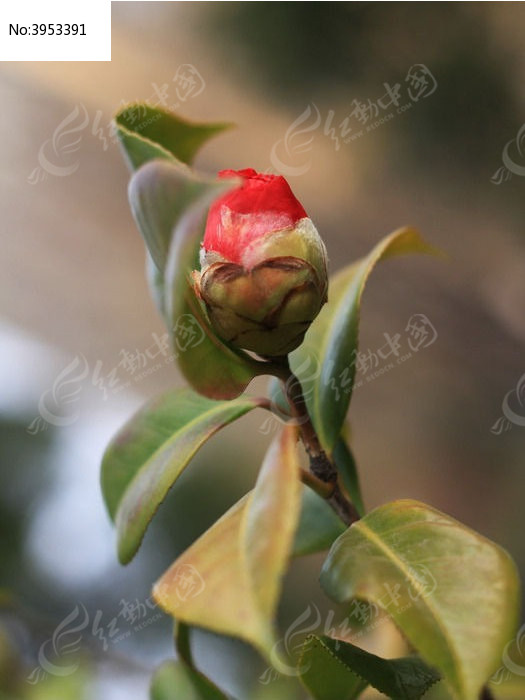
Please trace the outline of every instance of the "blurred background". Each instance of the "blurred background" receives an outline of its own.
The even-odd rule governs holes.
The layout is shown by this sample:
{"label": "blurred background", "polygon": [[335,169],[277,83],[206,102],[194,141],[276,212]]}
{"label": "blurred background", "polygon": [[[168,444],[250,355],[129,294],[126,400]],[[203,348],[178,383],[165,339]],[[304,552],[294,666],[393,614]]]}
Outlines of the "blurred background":
{"label": "blurred background", "polygon": [[[117,565],[114,533],[102,502],[98,474],[103,447],[119,426],[147,399],[183,381],[168,357],[153,351],[164,331],[145,286],[143,245],[129,214],[126,191],[128,175],[111,130],[111,117],[125,102],[147,100],[199,121],[228,120],[238,127],[205,146],[196,164],[203,171],[247,167],[284,174],[326,241],[333,271],[367,252],[383,235],[411,223],[449,256],[446,261],[416,257],[391,261],[375,270],[363,301],[360,369],[349,418],[367,508],[404,496],[422,500],[454,516],[508,548],[524,574],[525,334],[525,143],[524,44],[525,8],[522,3],[304,3],[114,2],[112,13],[112,63],[3,63],[0,69],[3,252],[1,260],[0,528],[0,698],[80,698],[106,700],[147,697],[152,669],[172,654],[171,623],[149,600],[151,585],[179,553],[252,486],[273,429],[259,410],[223,432],[203,449],[165,502],[134,562],[125,569]],[[269,679],[264,663],[242,644],[199,632],[195,638],[198,664],[236,698],[304,698],[294,678]],[[284,647],[293,657],[294,643],[308,628],[326,632],[349,617],[321,594],[316,583],[322,555],[295,561],[286,580],[280,616]],[[386,623],[364,646],[403,654],[402,642]],[[502,670],[495,697],[525,697]],[[413,324],[426,328],[425,342],[416,343]]]}

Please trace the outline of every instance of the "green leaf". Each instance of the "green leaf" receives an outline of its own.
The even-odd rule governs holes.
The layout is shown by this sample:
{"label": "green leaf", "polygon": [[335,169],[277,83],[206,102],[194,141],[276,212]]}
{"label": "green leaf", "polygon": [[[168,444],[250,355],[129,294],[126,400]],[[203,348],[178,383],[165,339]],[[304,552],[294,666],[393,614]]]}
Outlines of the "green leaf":
{"label": "green leaf", "polygon": [[365,513],[365,509],[361,493],[357,468],[352,452],[343,437],[341,436],[337,442],[334,451],[334,458],[335,464],[350,498],[358,513],[362,517]]}
{"label": "green leaf", "polygon": [[[358,346],[358,334],[361,298],[367,280],[376,263],[387,258],[410,252],[435,253],[434,249],[427,245],[414,229],[403,228],[386,237],[364,258],[338,272],[329,283],[329,299],[308,331],[302,345],[290,355],[291,368],[302,382],[309,412],[324,449],[331,454],[339,437],[349,405],[355,377],[355,358]],[[310,376],[305,380],[301,366],[317,364],[318,371],[314,373],[308,370]]]}
{"label": "green leaf", "polygon": [[157,267],[148,251],[146,251],[146,278],[149,286],[150,294],[161,317],[165,322],[170,323],[166,317],[165,300],[165,294],[164,277]]}
{"label": "green leaf", "polygon": [[212,401],[196,394],[187,388],[170,392],[142,408],[120,431],[109,445],[104,455],[102,465],[102,489],[110,516],[116,521],[117,529],[119,558],[122,563],[128,563],[137,551],[150,521],[166,494],[200,447],[218,430],[260,405],[260,400],[247,397],[228,402]]}
{"label": "green leaf", "polygon": [[[242,393],[254,377],[268,372],[268,363],[257,361],[241,350],[235,349],[217,336],[211,327],[201,304],[197,298],[189,279],[192,263],[199,248],[204,222],[204,214],[209,204],[205,199],[190,210],[177,227],[170,250],[166,273],[166,304],[168,316],[172,321],[172,332],[174,345],[179,346],[178,365],[188,382],[200,393],[211,398],[231,399]],[[194,339],[186,346],[184,336],[180,344],[181,329],[187,328],[188,324],[194,328]]]}
{"label": "green leaf", "polygon": [[[190,206],[206,195],[209,202],[228,191],[236,181],[215,179],[200,177],[194,173],[185,165],[159,160],[155,160],[144,165],[131,178],[128,191],[130,205],[136,224],[144,239],[148,250],[159,271],[164,273],[175,226]],[[192,270],[198,262],[198,255],[193,255],[191,262]]]}
{"label": "green leaf", "polygon": [[346,526],[335,513],[325,500],[307,486],[303,486],[302,495],[301,515],[293,547],[293,556],[300,556],[322,551],[328,549],[337,537],[346,530]]}
{"label": "green leaf", "polygon": [[[429,667],[420,659],[414,656],[394,659],[384,659],[349,643],[327,637],[312,636],[305,641],[299,667],[304,670],[302,677],[303,683],[308,687],[318,684],[321,692],[314,696],[320,700],[343,697],[336,693],[330,694],[329,687],[338,677],[342,679],[350,673],[365,683],[360,686],[361,690],[369,684],[392,700],[419,700],[433,684],[439,680],[440,676],[435,670]],[[331,668],[335,672],[327,679]],[[334,659],[339,666],[334,663]]]}
{"label": "green leaf", "polygon": [[353,700],[358,697],[368,684],[365,680],[352,671],[350,667],[339,659],[328,647],[324,642],[324,637],[309,636],[305,641],[298,667],[301,681],[311,694],[314,700]]}
{"label": "green leaf", "polygon": [[268,393],[272,406],[272,411],[284,420],[287,420],[291,417],[290,406],[286,397],[283,391],[282,381],[273,375],[268,382]]}
{"label": "green leaf", "polygon": [[[488,684],[494,696],[498,700],[523,700],[525,697],[525,677],[512,676],[501,684]],[[520,672],[523,674],[523,665]]]}
{"label": "green leaf", "polygon": [[207,209],[215,198],[237,184],[236,180],[211,180],[198,177],[187,168],[157,160],[143,166],[132,178],[129,189],[130,204],[138,227],[146,243],[152,262],[148,262],[148,277],[154,299],[168,326],[179,368],[195,390],[210,398],[227,399],[239,396],[256,375],[266,371],[266,363],[258,362],[242,351],[233,349],[216,336],[210,325],[190,282],[191,271],[199,267],[198,256]]}
{"label": "green leaf", "polygon": [[410,642],[427,662],[439,669],[460,700],[477,700],[481,688],[501,661],[501,654],[515,627],[519,595],[519,582],[515,567],[508,554],[498,546],[446,515],[426,505],[410,500],[401,500],[379,507],[354,524],[333,544],[321,574],[321,584],[328,595],[338,602],[347,602],[354,598],[363,598],[385,609]]}
{"label": "green leaf", "polygon": [[189,667],[180,661],[167,661],[157,669],[152,679],[150,693],[151,700],[227,700],[227,696],[222,693],[213,683],[197,670]]}
{"label": "green leaf", "polygon": [[[182,554],[156,584],[153,593],[160,606],[177,619],[189,624],[206,628],[218,633],[238,637],[252,644],[262,653],[269,657],[274,641],[273,619],[279,597],[281,582],[289,557],[300,511],[299,457],[296,444],[297,434],[294,426],[286,426],[279,438],[273,442],[266,456],[254,490],[237,503],[187,550]],[[182,587],[181,581],[191,575],[196,582],[190,596]]]}
{"label": "green leaf", "polygon": [[[16,657],[12,659],[9,656],[2,672],[2,686],[0,690],[0,700],[87,700],[94,681],[95,672],[90,670],[90,665],[85,658],[78,669],[77,664],[59,667],[48,666],[46,672],[41,666],[37,667],[41,674],[27,680],[26,686],[23,691],[17,675],[18,666]],[[9,687],[9,677],[18,678],[13,684]],[[70,655],[68,659],[70,665],[73,660]],[[64,634],[68,633],[67,629]]]}
{"label": "green leaf", "polygon": [[115,117],[116,129],[122,149],[130,169],[137,169],[147,161],[160,158],[190,164],[201,146],[212,137],[233,125],[225,123],[195,123],[185,120],[171,112],[142,103],[133,103],[120,110]]}

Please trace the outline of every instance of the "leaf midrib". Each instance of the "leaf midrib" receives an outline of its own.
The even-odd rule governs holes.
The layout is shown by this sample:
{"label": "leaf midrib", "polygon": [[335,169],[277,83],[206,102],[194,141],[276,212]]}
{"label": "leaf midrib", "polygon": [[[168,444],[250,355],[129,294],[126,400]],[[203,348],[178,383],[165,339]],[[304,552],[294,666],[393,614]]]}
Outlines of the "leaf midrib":
{"label": "leaf midrib", "polygon": [[[119,534],[119,548],[125,533],[120,534],[119,523],[129,523],[129,518],[122,518],[124,504],[135,483],[149,467],[159,454],[170,447],[182,435],[191,430],[204,414],[200,414],[174,433],[170,438],[162,443],[136,473],[123,492],[115,513],[115,520]],[[211,436],[228,423],[221,422],[217,425],[209,426],[198,441],[189,458],[183,461],[181,471],[186,468],[193,456]],[[126,561],[130,561],[138,550],[144,538],[147,527],[141,528],[141,532],[132,548],[132,554],[125,557]],[[151,521],[174,482],[164,490],[164,494],[161,498],[157,499],[154,507],[147,519],[147,524]],[[215,414],[219,414],[226,408],[222,406],[217,406],[207,411],[205,420],[210,420]],[[248,410],[255,408],[260,404],[255,398],[250,401],[242,400]],[[232,406],[227,408],[231,410]],[[241,408],[240,404],[237,408]]]}
{"label": "leaf midrib", "polygon": [[[136,473],[125,489],[120,500],[121,504],[126,493],[141,473],[144,472],[160,453],[167,449],[182,435],[187,432],[200,422],[204,422],[225,411],[230,411],[235,408],[240,409],[241,405],[235,406],[219,406],[208,409],[207,411],[196,416],[183,426],[177,430],[154,451],[148,459]],[[259,404],[255,399],[250,400],[244,399],[242,401],[246,407],[256,408]],[[215,431],[226,425],[222,422],[214,427],[210,426],[204,435],[208,435],[210,428]]]}
{"label": "leaf midrib", "polygon": [[142,143],[152,146],[157,150],[166,155],[167,159],[186,165],[179,159],[175,157],[173,153],[160,144],[139,133],[120,124],[116,118],[117,129],[129,137],[135,138]]}

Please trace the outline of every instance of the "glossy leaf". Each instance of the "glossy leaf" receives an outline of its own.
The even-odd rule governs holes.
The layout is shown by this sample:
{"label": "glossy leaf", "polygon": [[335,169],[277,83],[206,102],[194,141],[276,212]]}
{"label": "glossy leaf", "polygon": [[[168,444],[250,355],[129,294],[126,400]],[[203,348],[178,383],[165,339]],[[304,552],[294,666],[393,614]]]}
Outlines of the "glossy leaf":
{"label": "glossy leaf", "polygon": [[[327,637],[310,636],[305,642],[299,666],[300,669],[307,669],[303,672],[302,681],[308,687],[319,684],[319,692],[314,696],[320,700],[346,697],[337,693],[330,693],[329,686],[340,677],[342,681],[350,673],[361,681],[360,690],[369,684],[392,700],[419,700],[433,684],[439,681],[440,675],[416,656],[392,659],[384,659],[349,643]],[[358,697],[354,694],[348,697]]]}
{"label": "glossy leaf", "polygon": [[[510,677],[501,684],[491,684],[489,685],[494,697],[498,700],[523,700],[525,697],[525,678],[523,675],[520,677],[509,674]],[[524,674],[524,668],[522,665],[520,672]]]}
{"label": "glossy leaf", "polygon": [[274,376],[270,378],[268,385],[268,392],[272,405],[272,409],[274,413],[286,421],[291,417],[290,406],[283,391],[283,386],[281,380]]}
{"label": "glossy leaf", "polygon": [[[143,165],[132,177],[129,184],[128,194],[132,212],[138,228],[144,239],[149,252],[159,271],[164,272],[175,226],[189,207],[205,195],[212,200],[232,188],[232,181],[199,177],[186,166],[168,161],[156,160]],[[194,255],[191,261],[192,270],[199,259]]]}
{"label": "glossy leaf", "polygon": [[[361,298],[367,279],[377,262],[398,255],[413,252],[433,253],[434,249],[427,245],[414,229],[404,228],[391,234],[376,245],[369,255],[338,272],[330,281],[329,299],[308,331],[303,344],[289,356],[292,369],[302,381],[309,412],[324,449],[331,454],[340,435],[349,405],[355,376],[355,357],[358,346],[358,334]],[[317,364],[318,371],[305,380],[301,368],[306,363]]]}
{"label": "glossy leaf", "polygon": [[301,515],[293,547],[293,556],[300,556],[326,550],[330,547],[334,540],[346,530],[346,526],[335,513],[325,500],[307,486],[303,486],[302,495]]}
{"label": "glossy leaf", "polygon": [[333,455],[336,467],[341,477],[344,486],[347,491],[351,501],[361,517],[365,515],[365,509],[360,488],[359,479],[357,468],[353,455],[345,439],[341,436],[338,440],[335,447]]}
{"label": "glossy leaf", "polygon": [[245,353],[231,348],[216,336],[210,325],[190,282],[192,270],[199,268],[198,255],[207,209],[212,200],[237,184],[237,180],[211,180],[198,177],[187,168],[170,162],[157,160],[146,164],[132,177],[129,189],[130,204],[138,227],[145,241],[152,261],[148,263],[148,276],[153,297],[167,324],[179,367],[190,384],[199,392],[210,398],[229,399],[240,395],[255,375],[267,370],[264,363],[258,362]]}
{"label": "glossy leaf", "polygon": [[247,397],[228,402],[215,402],[200,396],[187,388],[171,392],[145,406],[126,424],[111,442],[104,455],[102,466],[102,488],[110,516],[116,521],[120,562],[127,563],[132,559],[139,547],[150,520],[171,487],[200,447],[217,431],[259,405],[258,400]]}
{"label": "glossy leaf", "polygon": [[159,270],[148,251],[146,251],[146,259],[145,264],[146,272],[146,276],[151,296],[158,311],[162,319],[169,325],[169,321],[166,316],[165,299],[165,294],[164,275]]}
{"label": "glossy leaf", "polygon": [[227,696],[222,693],[213,683],[197,670],[189,667],[181,661],[168,661],[157,669],[152,679],[150,694],[151,700],[227,700]]}
{"label": "glossy leaf", "polygon": [[226,129],[231,128],[232,124],[220,123],[196,123],[185,120],[171,112],[143,103],[133,103],[120,110],[115,117],[116,130],[122,150],[131,169],[137,169],[147,161],[160,158],[190,164],[201,146],[212,137]]}
{"label": "glossy leaf", "polygon": [[338,602],[347,602],[355,598],[363,598],[385,609],[410,642],[427,662],[438,669],[461,700],[477,700],[481,688],[501,661],[501,655],[506,643],[512,638],[516,622],[519,591],[519,582],[514,564],[506,552],[493,543],[443,513],[416,501],[402,500],[379,507],[354,524],[333,544],[321,574],[321,584],[328,595]]}
{"label": "glossy leaf", "polygon": [[[273,620],[279,596],[281,581],[290,554],[300,509],[299,458],[296,445],[297,435],[293,426],[286,426],[278,440],[273,442],[266,456],[254,490],[235,505],[185,552],[174,563],[154,587],[154,597],[160,606],[179,620],[191,625],[203,627],[219,633],[238,637],[252,644],[267,656],[274,642]],[[182,574],[194,576],[196,583],[191,596],[181,587]]]}
{"label": "glossy leaf", "polygon": [[[70,653],[68,666],[54,665],[42,654],[46,670],[40,665],[35,668],[40,674],[30,676],[26,681],[26,687],[22,690],[18,674],[20,659],[10,650],[12,655],[6,656],[3,648],[2,687],[0,694],[1,700],[83,700],[88,697],[89,690],[93,685],[97,673],[91,670],[91,664],[87,658],[77,660],[80,664],[72,663],[75,658],[73,649],[65,644],[62,637],[62,651],[65,647]],[[71,630],[65,630],[61,634],[68,634]],[[7,641],[11,641],[10,636]]]}
{"label": "glossy leaf", "polygon": [[[193,289],[189,275],[195,267],[194,261],[200,245],[206,211],[209,204],[209,198],[205,197],[185,214],[176,229],[170,250],[166,273],[166,305],[168,317],[173,320],[171,328],[174,346],[179,348],[178,364],[188,382],[200,393],[211,398],[231,399],[241,394],[254,377],[267,372],[267,363],[257,361],[244,352],[234,348],[218,337],[210,326],[205,312]],[[180,333],[189,326],[193,330],[194,336],[190,342]]]}
{"label": "glossy leaf", "polygon": [[303,684],[308,690],[314,700],[355,700],[369,684],[359,676],[346,664],[341,662],[335,654],[323,643],[323,639],[315,636],[309,636],[304,644],[301,657],[298,666],[298,673]]}

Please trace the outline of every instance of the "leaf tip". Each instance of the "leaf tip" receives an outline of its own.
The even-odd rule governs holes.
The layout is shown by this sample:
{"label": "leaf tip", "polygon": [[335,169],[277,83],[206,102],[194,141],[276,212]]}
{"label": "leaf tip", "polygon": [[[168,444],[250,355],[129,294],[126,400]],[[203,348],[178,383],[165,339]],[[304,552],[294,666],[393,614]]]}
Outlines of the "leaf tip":
{"label": "leaf tip", "polygon": [[130,563],[134,557],[139,548],[140,544],[135,546],[130,546],[128,541],[127,541],[122,537],[118,537],[117,548],[118,559],[120,564],[124,566]]}

